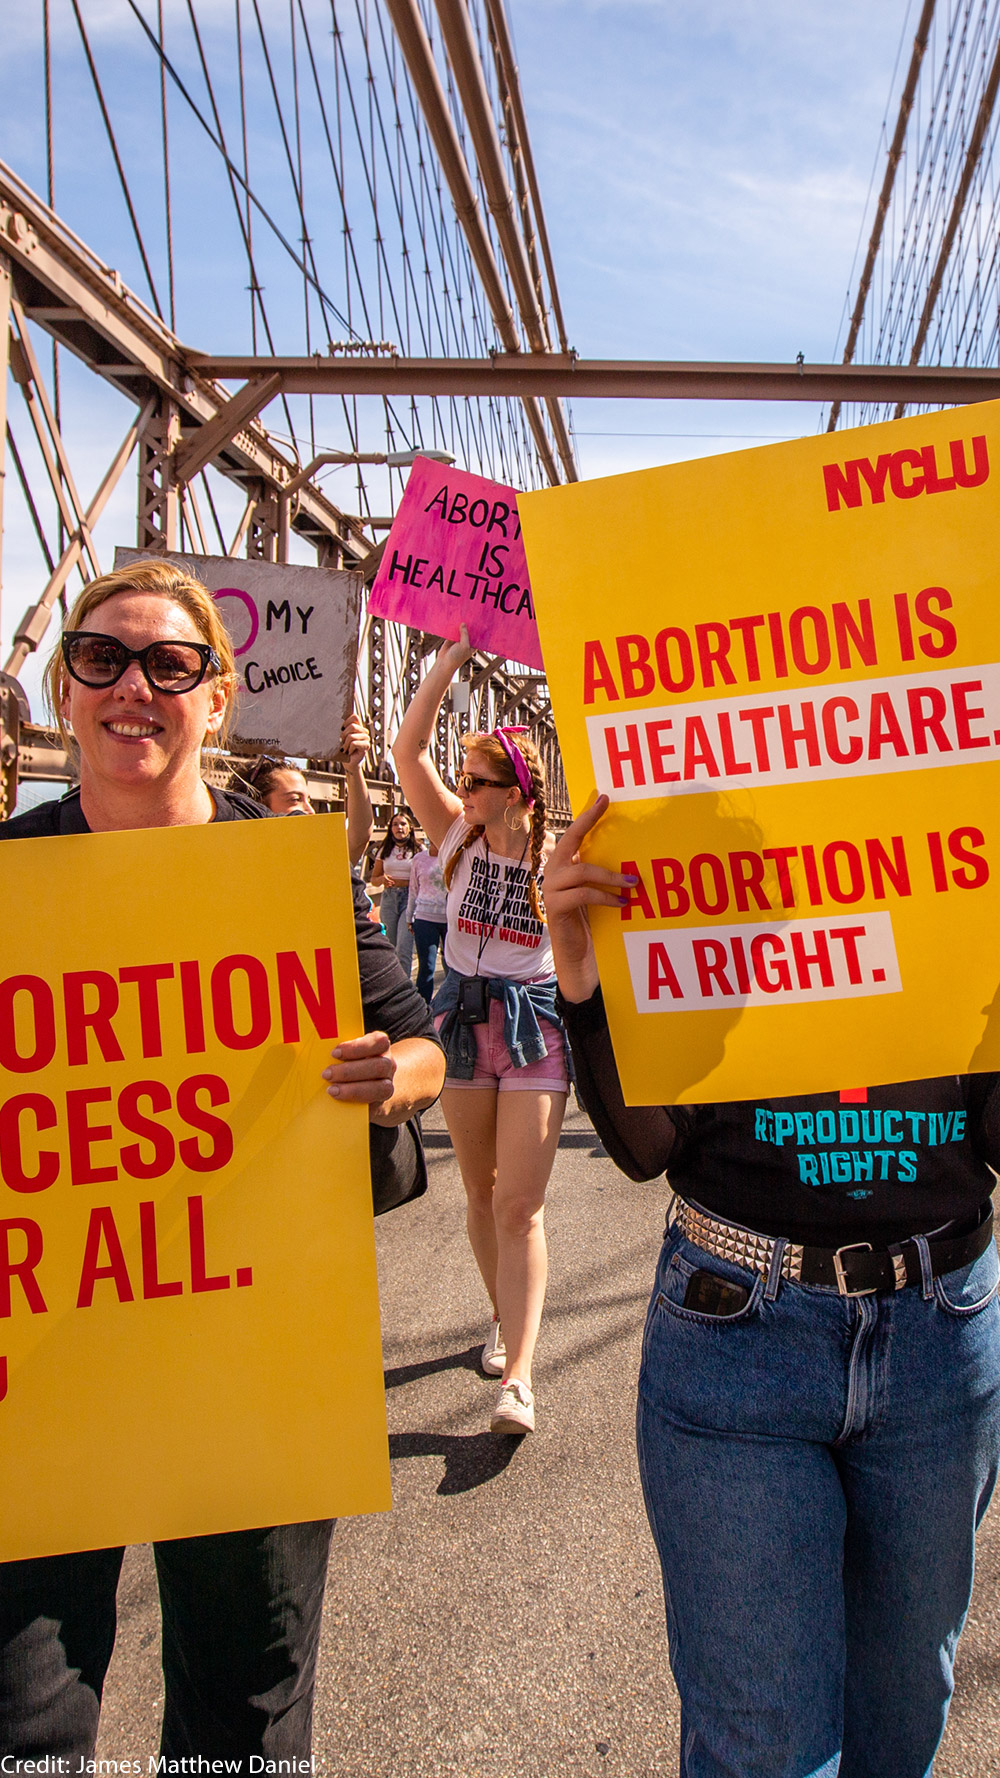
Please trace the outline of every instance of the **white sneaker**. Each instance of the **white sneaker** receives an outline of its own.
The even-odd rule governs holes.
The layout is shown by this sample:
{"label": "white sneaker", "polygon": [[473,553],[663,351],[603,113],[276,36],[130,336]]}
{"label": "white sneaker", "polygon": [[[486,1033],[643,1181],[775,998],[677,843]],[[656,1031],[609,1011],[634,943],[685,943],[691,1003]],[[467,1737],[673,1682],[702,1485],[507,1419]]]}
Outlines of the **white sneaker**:
{"label": "white sneaker", "polygon": [[489,1333],[481,1355],[481,1368],[485,1375],[492,1376],[502,1376],[505,1368],[506,1360],[506,1352],[499,1318],[493,1317]]}
{"label": "white sneaker", "polygon": [[490,1425],[491,1432],[497,1434],[520,1434],[535,1431],[534,1399],[532,1391],[520,1379],[512,1378],[502,1385]]}

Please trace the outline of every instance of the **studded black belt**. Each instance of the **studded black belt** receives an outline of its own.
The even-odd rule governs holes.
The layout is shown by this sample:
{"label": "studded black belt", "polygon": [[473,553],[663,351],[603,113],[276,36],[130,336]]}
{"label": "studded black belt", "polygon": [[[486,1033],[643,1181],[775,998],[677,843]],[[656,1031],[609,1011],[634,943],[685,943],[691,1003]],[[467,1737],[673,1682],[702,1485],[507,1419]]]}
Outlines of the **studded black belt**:
{"label": "studded black belt", "polygon": [[[873,1250],[869,1243],[853,1242],[835,1249],[785,1242],[781,1258],[780,1275],[791,1282],[835,1288],[842,1296],[861,1296],[881,1290],[898,1290],[922,1281],[921,1255],[913,1237],[882,1250]],[[692,1243],[708,1253],[766,1275],[773,1258],[778,1239],[724,1221],[676,1196],[670,1210],[670,1219]],[[938,1277],[970,1264],[986,1250],[993,1236],[993,1208],[986,1202],[974,1229],[926,1237],[931,1276]]]}

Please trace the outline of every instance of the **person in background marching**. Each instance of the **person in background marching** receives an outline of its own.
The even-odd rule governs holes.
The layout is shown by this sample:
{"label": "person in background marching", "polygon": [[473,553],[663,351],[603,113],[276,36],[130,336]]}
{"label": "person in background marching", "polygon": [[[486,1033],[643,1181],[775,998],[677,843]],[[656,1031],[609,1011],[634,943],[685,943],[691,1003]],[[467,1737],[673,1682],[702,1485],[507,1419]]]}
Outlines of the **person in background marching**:
{"label": "person in background marching", "polygon": [[432,842],[427,851],[420,850],[413,858],[406,914],[407,923],[414,936],[418,962],[416,989],[430,1005],[438,951],[444,948],[447,931],[447,889],[445,885],[437,846]]}
{"label": "person in background marching", "polygon": [[454,674],[472,653],[464,625],[460,642],[445,646],[408,707],[393,749],[400,783],[430,840],[438,846],[448,893],[447,976],[432,1005],[449,1064],[442,1105],[466,1189],[469,1240],[494,1310],[482,1361],[484,1372],[503,1378],[490,1429],[511,1435],[535,1429],[532,1362],[543,1306],[547,1268],[542,1206],[564,1115],[568,1085],[563,1029],[556,1011],[553,966],[540,895],[542,872],[553,837],[546,831],[545,779],[537,749],[522,729],[466,735],[457,796],[446,787],[431,759],[428,746],[444,694]]}
{"label": "person in background marching", "polygon": [[[369,732],[357,716],[351,715],[343,724],[340,753],[344,765],[348,852],[352,870],[358,866],[370,840],[373,826],[373,810],[362,768],[370,743]],[[234,771],[226,788],[230,791],[249,794],[275,814],[315,814],[305,777],[299,769],[279,760],[264,756],[245,772]]]}
{"label": "person in background marching", "polygon": [[410,875],[414,858],[420,849],[412,819],[403,809],[393,815],[386,835],[374,859],[369,881],[371,889],[382,889],[379,913],[386,936],[395,947],[404,971],[409,973],[412,967],[413,937],[406,920]]}

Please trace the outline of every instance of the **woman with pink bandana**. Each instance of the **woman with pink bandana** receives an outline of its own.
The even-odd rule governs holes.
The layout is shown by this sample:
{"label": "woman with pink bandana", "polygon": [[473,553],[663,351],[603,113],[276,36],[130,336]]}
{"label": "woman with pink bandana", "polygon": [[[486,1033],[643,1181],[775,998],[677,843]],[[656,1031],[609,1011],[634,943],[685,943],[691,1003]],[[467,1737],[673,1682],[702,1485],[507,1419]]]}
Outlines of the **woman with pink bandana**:
{"label": "woman with pink bandana", "polygon": [[446,688],[472,652],[463,626],[462,641],[445,646],[410,704],[392,750],[404,795],[440,856],[448,893],[447,976],[432,1005],[448,1064],[442,1106],[465,1185],[469,1240],[492,1305],[492,1318],[482,1357],[483,1371],[502,1380],[490,1427],[497,1434],[517,1434],[535,1430],[532,1362],[543,1306],[547,1266],[543,1218],[545,1193],[559,1138],[569,1088],[562,1024],[555,1009],[555,978],[540,893],[543,868],[554,838],[546,829],[544,772],[538,750],[523,729],[503,729],[463,737],[464,765],[455,794],[443,783],[428,750]]}

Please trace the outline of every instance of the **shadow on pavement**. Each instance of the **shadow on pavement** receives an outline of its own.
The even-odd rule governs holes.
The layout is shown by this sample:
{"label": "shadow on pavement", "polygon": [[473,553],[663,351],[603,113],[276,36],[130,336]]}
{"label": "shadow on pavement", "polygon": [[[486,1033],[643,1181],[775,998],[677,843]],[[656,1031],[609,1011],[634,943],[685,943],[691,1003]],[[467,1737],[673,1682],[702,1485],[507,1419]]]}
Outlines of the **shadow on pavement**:
{"label": "shadow on pavement", "polygon": [[431,1360],[422,1361],[384,1371],[384,1387],[388,1389],[419,1380],[428,1376],[450,1370],[465,1369],[478,1372],[482,1345],[478,1344],[462,1351]]}
{"label": "shadow on pavement", "polygon": [[493,1479],[504,1470],[522,1442],[523,1435],[498,1438],[488,1431],[463,1437],[436,1433],[399,1433],[389,1435],[389,1459],[437,1455],[445,1458],[445,1473],[437,1489],[439,1495],[455,1495],[469,1490]]}

